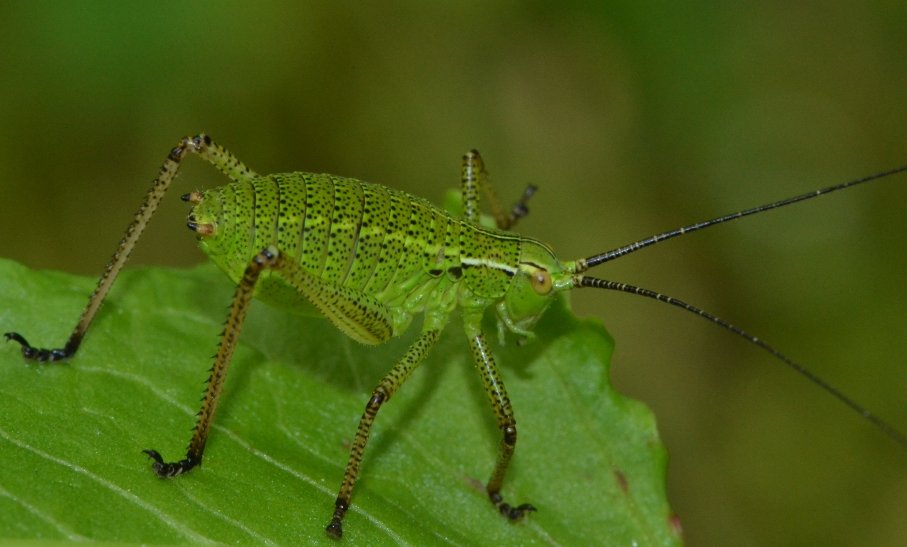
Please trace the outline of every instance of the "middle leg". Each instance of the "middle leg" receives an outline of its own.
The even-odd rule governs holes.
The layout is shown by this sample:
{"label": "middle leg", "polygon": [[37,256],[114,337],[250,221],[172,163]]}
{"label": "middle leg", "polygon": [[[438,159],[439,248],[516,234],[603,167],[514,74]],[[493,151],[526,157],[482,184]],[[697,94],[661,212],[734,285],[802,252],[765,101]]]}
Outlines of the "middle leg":
{"label": "middle leg", "polygon": [[367,404],[357,429],[356,435],[353,441],[348,462],[341,487],[335,502],[335,510],[330,521],[325,530],[328,535],[339,539],[342,535],[342,520],[350,505],[352,491],[359,474],[359,470],[372,425],[378,412],[383,404],[388,401],[425,357],[438,338],[441,330],[429,328],[423,331],[420,336],[409,348],[406,353],[386,376],[379,382]]}

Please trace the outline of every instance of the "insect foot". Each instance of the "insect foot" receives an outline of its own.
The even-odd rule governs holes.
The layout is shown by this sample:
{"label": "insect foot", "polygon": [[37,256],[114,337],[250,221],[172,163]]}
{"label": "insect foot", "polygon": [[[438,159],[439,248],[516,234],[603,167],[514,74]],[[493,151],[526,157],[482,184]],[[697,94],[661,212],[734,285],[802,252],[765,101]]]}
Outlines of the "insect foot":
{"label": "insect foot", "polygon": [[326,526],[325,530],[328,536],[335,539],[340,539],[343,533],[342,526],[342,519],[348,508],[350,505],[339,496],[335,502],[335,511],[330,523]]}
{"label": "insect foot", "polygon": [[52,349],[42,349],[31,346],[23,336],[15,332],[8,332],[3,335],[7,341],[14,341],[20,344],[23,357],[28,360],[39,362],[52,362],[64,359],[70,357],[74,351],[68,345],[64,348]]}
{"label": "insect foot", "polygon": [[499,492],[488,493],[493,504],[497,507],[501,514],[508,518],[511,521],[515,522],[520,520],[528,514],[528,513],[538,511],[532,504],[522,504],[515,507],[503,501],[503,499]]}
{"label": "insect foot", "polygon": [[197,465],[198,462],[187,458],[174,463],[165,463],[161,455],[156,450],[148,449],[142,451],[154,461],[152,467],[156,474],[161,478],[168,478],[180,475],[190,470]]}

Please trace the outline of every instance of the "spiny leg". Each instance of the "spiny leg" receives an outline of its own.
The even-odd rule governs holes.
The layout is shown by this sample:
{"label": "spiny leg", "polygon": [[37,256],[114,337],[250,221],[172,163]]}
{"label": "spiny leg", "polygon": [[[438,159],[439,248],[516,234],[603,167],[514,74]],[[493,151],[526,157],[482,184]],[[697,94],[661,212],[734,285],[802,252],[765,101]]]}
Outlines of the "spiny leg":
{"label": "spiny leg", "polygon": [[[377,300],[374,296],[321,280],[304,269],[290,257],[281,254],[273,261],[272,269],[301,294],[314,304],[331,322],[347,335],[363,343],[374,344],[384,342],[393,336],[392,316],[388,307]],[[355,436],[332,518],[326,528],[327,534],[335,538],[342,537],[342,520],[350,505],[350,500],[372,424],[381,405],[391,397],[424,358],[437,339],[441,330],[440,319],[426,319],[421,335],[409,348],[406,353],[376,387],[366,407]]]}
{"label": "spiny leg", "polygon": [[248,265],[240,282],[237,286],[211,370],[191,439],[184,459],[176,462],[165,462],[162,456],[154,448],[142,451],[155,461],[152,466],[157,475],[163,478],[179,475],[188,471],[201,463],[210,427],[229,364],[254,293],[255,286],[263,270],[274,267],[279,255],[275,249],[269,248],[256,255]]}
{"label": "spiny leg", "polygon": [[423,331],[419,337],[409,348],[403,357],[379,383],[368,402],[359,423],[341,485],[335,504],[335,510],[325,532],[330,536],[339,539],[342,535],[342,520],[349,507],[352,491],[359,474],[359,470],[372,425],[381,406],[388,401],[425,357],[438,338],[441,329],[430,329]]}
{"label": "spiny leg", "polygon": [[512,505],[504,501],[500,493],[505,475],[515,448],[517,437],[516,423],[507,393],[491,351],[480,328],[481,313],[469,314],[464,313],[464,325],[475,364],[481,376],[484,387],[494,411],[502,437],[501,448],[495,468],[486,486],[486,491],[491,501],[503,515],[512,521],[521,520],[527,513],[537,510],[530,504]]}
{"label": "spiny leg", "polygon": [[463,156],[461,172],[461,187],[464,206],[464,214],[467,219],[474,223],[478,222],[480,213],[479,208],[479,191],[484,192],[487,198],[498,228],[504,230],[512,228],[518,220],[528,214],[528,201],[538,188],[533,185],[528,185],[521,197],[512,207],[510,211],[506,211],[488,179],[488,174],[485,169],[484,162],[477,150],[472,150]]}
{"label": "spiny leg", "polygon": [[344,332],[365,343],[378,343],[391,337],[392,333],[388,310],[371,297],[325,282],[302,269],[293,259],[272,246],[262,251],[250,261],[237,287],[227,318],[203,398],[203,403],[184,459],[167,464],[156,450],[144,450],[146,454],[154,460],[153,468],[160,477],[169,477],[181,474],[200,464],[217,402],[232,354],[249,306],[254,295],[255,286],[264,270],[269,270],[280,276],[308,299]]}
{"label": "spiny leg", "polygon": [[257,175],[222,147],[216,144],[206,134],[200,134],[192,138],[185,137],[171,151],[161,167],[158,177],[154,180],[141,205],[108,263],[99,281],[68,340],[62,348],[52,349],[35,348],[21,335],[15,332],[4,333],[5,339],[20,343],[23,356],[27,359],[42,362],[52,362],[71,357],[77,350],[84,336],[106,296],[139,238],[179,170],[180,165],[187,152],[197,154],[209,162],[235,181],[252,179]]}

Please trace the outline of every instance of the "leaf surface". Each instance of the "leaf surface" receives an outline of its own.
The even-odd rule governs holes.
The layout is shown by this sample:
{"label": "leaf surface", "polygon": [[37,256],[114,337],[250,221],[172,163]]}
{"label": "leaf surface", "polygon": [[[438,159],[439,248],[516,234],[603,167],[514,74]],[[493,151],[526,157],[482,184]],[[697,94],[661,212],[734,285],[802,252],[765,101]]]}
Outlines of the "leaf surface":
{"label": "leaf surface", "polygon": [[[155,448],[169,460],[182,459],[232,289],[229,281],[209,264],[192,270],[145,269],[124,271],[76,356],[64,364],[44,365],[24,362],[15,344],[0,345],[0,537],[159,543],[213,542],[332,543],[324,534],[347,458],[349,444],[371,389],[403,353],[413,332],[380,347],[364,347],[343,336],[325,320],[288,315],[254,303],[228,376],[202,467],[171,481],[155,478],[141,449]],[[346,544],[553,544],[660,545],[680,543],[678,528],[665,498],[665,453],[648,409],[614,392],[607,381],[612,341],[597,322],[578,320],[559,302],[537,326],[537,339],[523,346],[493,344],[519,423],[519,441],[503,493],[510,503],[533,503],[539,511],[513,525],[495,513],[482,488],[492,469],[501,438],[468,355],[458,317],[454,317],[431,356],[379,414],[344,528]],[[18,331],[38,347],[63,345],[95,280],[49,271],[35,272],[13,262],[0,259],[0,331]]]}

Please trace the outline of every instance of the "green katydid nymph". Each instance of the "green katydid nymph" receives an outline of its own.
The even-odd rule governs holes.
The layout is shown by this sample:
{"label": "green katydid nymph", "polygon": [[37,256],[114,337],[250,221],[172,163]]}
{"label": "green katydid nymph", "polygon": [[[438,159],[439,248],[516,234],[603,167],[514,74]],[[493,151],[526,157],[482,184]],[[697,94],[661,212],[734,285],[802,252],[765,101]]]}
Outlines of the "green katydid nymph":
{"label": "green katydid nymph", "polygon": [[[518,439],[515,417],[506,389],[481,325],[484,312],[493,306],[501,329],[529,338],[538,319],[559,293],[580,288],[600,288],[644,296],[696,314],[761,348],[858,413],[900,445],[907,447],[907,436],[766,342],[699,308],[651,290],[589,276],[585,272],[601,264],[671,238],[906,171],[907,166],[661,233],[610,251],[575,260],[561,261],[545,243],[507,231],[528,211],[527,202],[536,189],[530,186],[512,209],[503,208],[489,183],[482,159],[475,150],[463,156],[461,176],[463,215],[455,215],[411,194],[349,178],[300,172],[260,176],[204,134],[182,140],[169,153],[143,202],[116,249],[68,340],[61,349],[35,349],[20,333],[5,333],[6,339],[19,343],[25,359],[49,363],[74,356],[107,294],[187,155],[196,153],[232,180],[224,186],[181,196],[192,206],[187,225],[195,232],[202,250],[237,284],[186,455],[177,461],[167,461],[154,449],[145,450],[160,477],[178,476],[200,465],[227,370],[253,296],[292,312],[318,311],[347,335],[364,344],[378,344],[405,333],[416,315],[423,315],[419,335],[373,390],[352,441],[349,457],[326,533],[339,539],[374,421],[382,405],[391,398],[430,351],[455,310],[459,310],[469,348],[500,430],[501,442],[495,467],[484,488],[492,504],[506,519],[517,522],[536,509],[530,504],[505,502],[501,489]],[[480,225],[480,196],[488,200],[497,229]]]}

